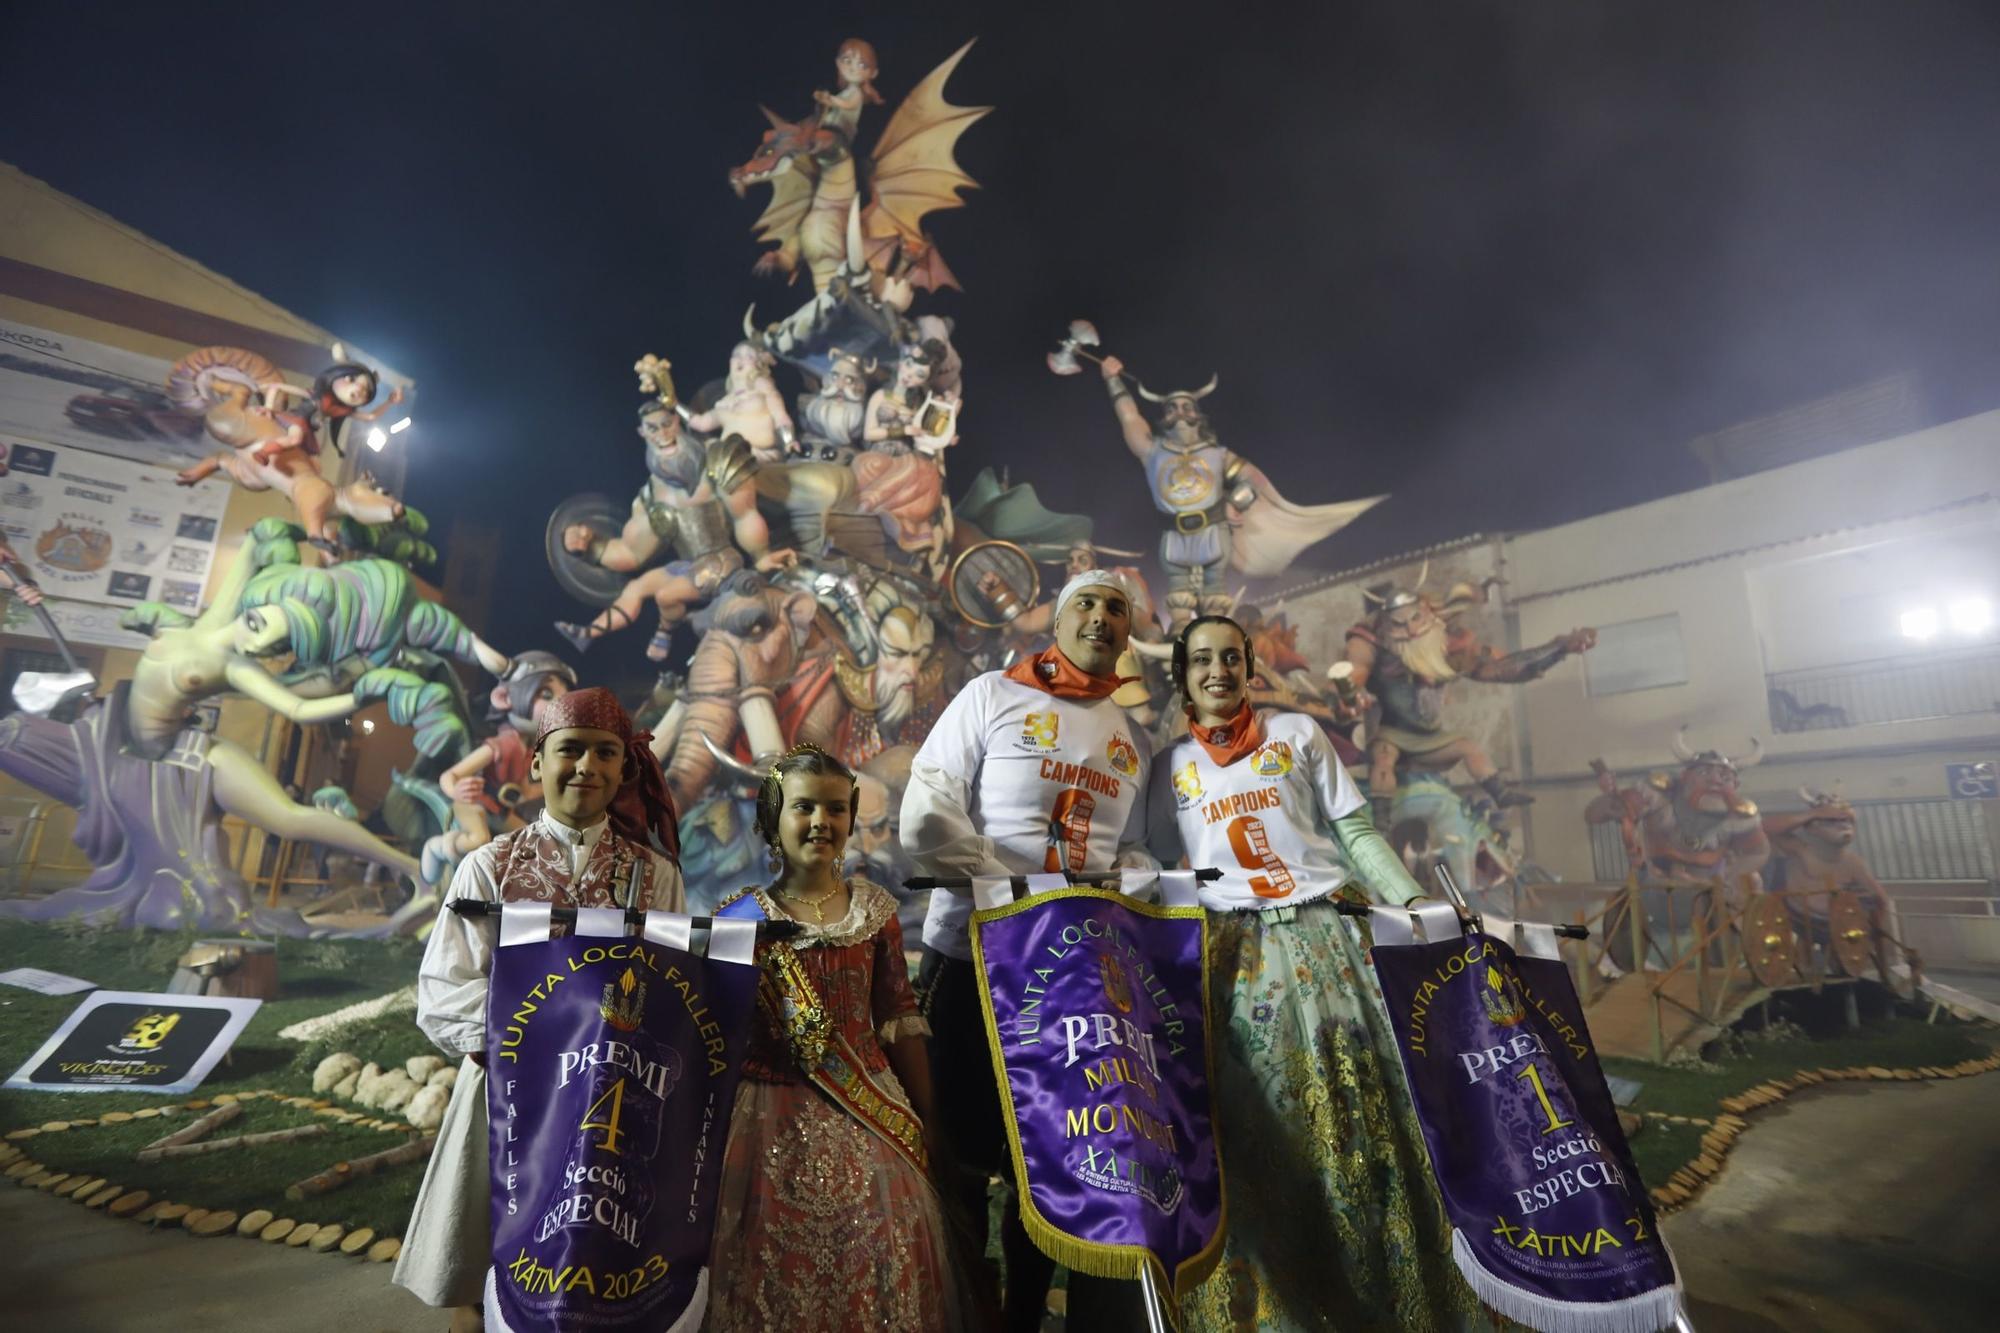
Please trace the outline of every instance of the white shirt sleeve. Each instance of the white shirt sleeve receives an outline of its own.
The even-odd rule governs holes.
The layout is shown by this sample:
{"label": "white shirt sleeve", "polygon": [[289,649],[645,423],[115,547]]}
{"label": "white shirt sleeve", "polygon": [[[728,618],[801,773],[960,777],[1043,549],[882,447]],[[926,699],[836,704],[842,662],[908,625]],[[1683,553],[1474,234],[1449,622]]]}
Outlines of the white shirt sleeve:
{"label": "white shirt sleeve", "polygon": [[[485,1050],[486,1004],[497,925],[495,917],[462,917],[444,905],[428,940],[417,980],[417,1026],[442,1050],[454,1056]],[[445,896],[445,904],[463,897],[499,902],[500,894],[493,870],[495,855],[491,842],[466,857],[457,868]]]}
{"label": "white shirt sleeve", "polygon": [[996,858],[992,840],[981,835],[971,813],[971,793],[984,759],[990,687],[982,676],[969,683],[947,706],[915,757],[900,811],[899,836],[903,846],[921,873],[932,875],[1009,874],[1007,866]]}
{"label": "white shirt sleeve", "polygon": [[1323,820],[1328,825],[1364,806],[1366,802],[1323,731],[1314,722],[1310,727],[1306,748],[1316,800]]}

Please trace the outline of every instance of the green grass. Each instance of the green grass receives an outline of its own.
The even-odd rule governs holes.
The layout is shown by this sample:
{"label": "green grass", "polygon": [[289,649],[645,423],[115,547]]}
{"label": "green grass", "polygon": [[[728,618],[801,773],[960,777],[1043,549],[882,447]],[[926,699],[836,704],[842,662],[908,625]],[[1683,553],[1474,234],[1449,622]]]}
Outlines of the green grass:
{"label": "green grass", "polygon": [[[407,1164],[293,1206],[282,1197],[285,1187],[340,1160],[380,1151],[403,1141],[396,1135],[349,1126],[259,1099],[219,1135],[261,1132],[318,1120],[330,1131],[308,1140],[141,1165],[132,1153],[193,1117],[158,1118],[38,1135],[17,1145],[50,1169],[93,1174],[162,1197],[210,1208],[267,1208],[302,1221],[372,1227],[383,1236],[402,1235],[422,1174],[421,1163]],[[43,1124],[263,1088],[294,1096],[310,1094],[312,1066],[335,1047],[325,1041],[302,1045],[276,1036],[291,1024],[410,984],[422,949],[413,942],[279,941],[280,998],[262,1005],[232,1049],[231,1056],[194,1093],[170,1097],[139,1093],[0,1092],[0,1132]],[[65,925],[0,922],[0,969],[28,965],[87,979],[109,990],[163,991],[190,937],[175,934],[87,930]],[[10,1075],[86,996],[51,997],[0,986],[0,1068]],[[404,1012],[343,1033],[341,1047],[385,1064],[432,1050]]]}
{"label": "green grass", "polygon": [[[1991,1048],[1990,1029],[1957,1024],[1935,1026],[1913,1019],[1896,1017],[1864,1025],[1859,1031],[1832,1038],[1745,1042],[1743,1054],[1719,1061],[1717,1070],[1657,1065],[1637,1060],[1608,1058],[1602,1061],[1607,1074],[1634,1080],[1644,1086],[1630,1110],[1712,1119],[1720,1113],[1720,1101],[1763,1083],[1818,1068],[1947,1066],[1986,1055]],[[1631,1142],[1641,1175],[1650,1187],[1659,1185],[1697,1155],[1704,1127],[1665,1124],[1649,1116],[1646,1126]]]}

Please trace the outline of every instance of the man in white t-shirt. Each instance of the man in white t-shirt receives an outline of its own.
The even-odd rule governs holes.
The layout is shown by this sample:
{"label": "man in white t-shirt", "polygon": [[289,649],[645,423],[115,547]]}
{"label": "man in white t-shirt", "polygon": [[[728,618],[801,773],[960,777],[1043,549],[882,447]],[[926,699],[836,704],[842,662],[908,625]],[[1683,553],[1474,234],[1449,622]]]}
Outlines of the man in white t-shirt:
{"label": "man in white t-shirt", "polygon": [[[1122,682],[1114,668],[1128,641],[1134,596],[1122,576],[1091,569],[1072,578],[1057,597],[1055,615],[1056,646],[1003,671],[979,675],[952,700],[915,757],[900,816],[902,844],[922,873],[941,876],[1106,871],[1121,865],[1155,866],[1143,848],[1149,741],[1110,697]],[[922,934],[926,949],[918,990],[933,1031],[931,1051],[936,1102],[951,1161],[939,1165],[945,1186],[976,1231],[985,1229],[987,1178],[1009,1173],[1004,1121],[970,947],[971,896],[961,891],[936,890]],[[1009,1329],[1037,1330],[1054,1264],[1028,1241],[1011,1192],[1001,1231],[1007,1271],[1006,1315]],[[1091,1283],[1072,1277],[1072,1310]]]}

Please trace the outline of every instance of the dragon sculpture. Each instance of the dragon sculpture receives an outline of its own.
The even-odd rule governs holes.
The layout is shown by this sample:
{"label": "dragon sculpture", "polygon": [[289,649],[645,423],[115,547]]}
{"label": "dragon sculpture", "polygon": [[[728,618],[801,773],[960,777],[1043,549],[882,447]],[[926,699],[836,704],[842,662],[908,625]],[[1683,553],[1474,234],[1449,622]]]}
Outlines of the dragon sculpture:
{"label": "dragon sculpture", "polygon": [[[960,136],[993,108],[954,106],[944,96],[945,83],[974,43],[967,42],[926,76],[899,105],[874,145],[871,168],[836,137],[821,133],[819,112],[793,123],[761,107],[770,125],[752,158],[729,172],[729,184],[741,196],[753,185],[769,184],[773,194],[754,227],[759,240],[776,245],[757,260],[758,274],[781,272],[794,281],[802,267],[811,274],[817,294],[825,295],[846,266],[864,261],[877,274],[929,290],[958,284],[921,225],[928,213],[964,206],[960,191],[978,186],[957,164],[953,152]],[[848,219],[862,192],[864,170],[869,198],[859,209],[859,233],[864,256],[850,256]]]}

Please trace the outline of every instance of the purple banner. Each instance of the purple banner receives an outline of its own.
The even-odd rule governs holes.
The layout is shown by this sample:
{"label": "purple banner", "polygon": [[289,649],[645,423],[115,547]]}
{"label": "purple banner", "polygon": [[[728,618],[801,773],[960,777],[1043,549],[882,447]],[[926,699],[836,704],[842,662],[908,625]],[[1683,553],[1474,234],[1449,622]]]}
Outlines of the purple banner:
{"label": "purple banner", "polygon": [[1618,1119],[1566,968],[1558,959],[1520,956],[1502,940],[1477,932],[1429,943],[1385,944],[1395,914],[1379,908],[1373,958],[1437,1181],[1454,1228],[1453,1257],[1475,1291],[1492,1308],[1533,1328],[1574,1333],[1649,1333],[1670,1325],[1680,1305],[1676,1274]]}
{"label": "purple banner", "polygon": [[487,1307],[513,1333],[668,1329],[695,1306],[688,1327],[698,1324],[726,1136],[755,1000],[756,967],[692,955],[649,938],[581,935],[509,944],[504,924],[489,989],[488,1098],[491,1129],[493,1265]]}
{"label": "purple banner", "polygon": [[1181,1297],[1205,1276],[1219,1256],[1224,1222],[1222,1171],[1212,1125],[1205,974],[1206,918],[1200,907],[1157,907],[1105,890],[1067,887],[975,914],[972,938],[1006,1109],[1025,1226],[1040,1249],[1075,1270],[1102,1277],[1136,1278],[1140,1262],[1150,1260],[1163,1287]]}

